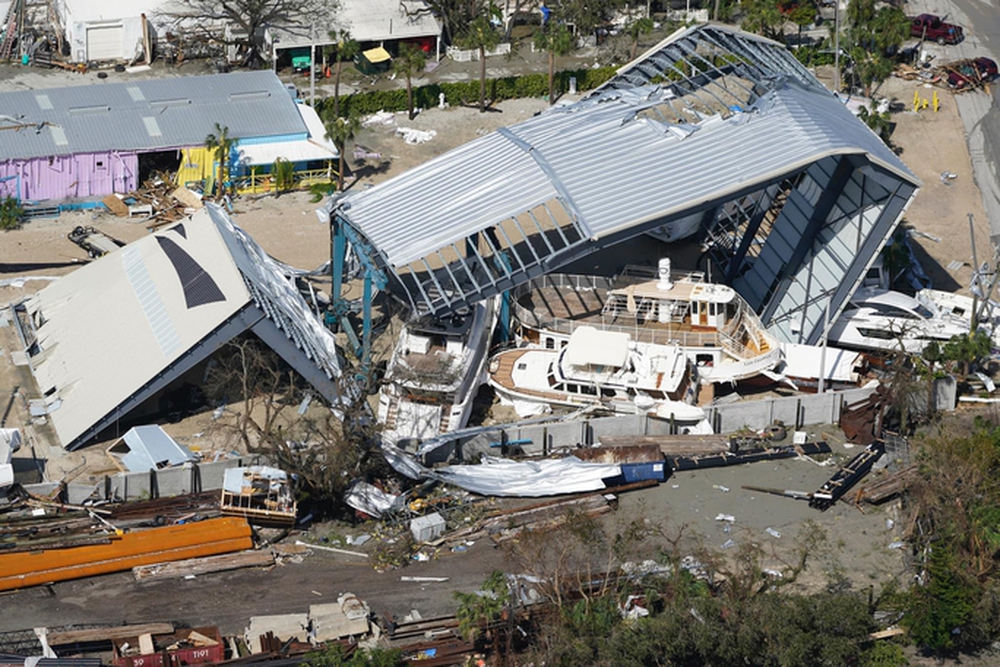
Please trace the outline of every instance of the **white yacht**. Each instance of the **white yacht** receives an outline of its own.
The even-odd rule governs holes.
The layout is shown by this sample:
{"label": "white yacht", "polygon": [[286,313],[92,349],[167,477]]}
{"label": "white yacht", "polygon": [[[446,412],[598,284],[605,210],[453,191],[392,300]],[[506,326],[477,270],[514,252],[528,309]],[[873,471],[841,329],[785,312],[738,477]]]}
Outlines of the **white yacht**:
{"label": "white yacht", "polygon": [[548,349],[556,349],[565,344],[578,326],[590,326],[606,331],[626,333],[637,343],[679,347],[697,367],[699,381],[706,383],[729,383],[751,378],[775,368],[781,361],[781,350],[777,340],[767,331],[753,311],[733,288],[708,282],[701,272],[672,272],[669,260],[663,259],[657,271],[642,267],[631,267],[614,279],[583,276],[551,275],[535,280],[517,296],[514,311],[518,332],[524,342]]}
{"label": "white yacht", "polygon": [[579,326],[570,336],[567,344],[560,349],[548,349],[531,346],[507,350],[492,357],[489,364],[488,381],[503,401],[508,403],[570,408],[597,406],[621,414],[651,413],[661,417],[696,422],[704,418],[704,412],[695,405],[697,380],[684,352],[676,345],[652,345],[633,342],[627,333],[603,331],[590,326]]}
{"label": "white yacht", "polygon": [[484,370],[490,340],[497,316],[497,298],[478,303],[469,311],[445,317],[423,317],[405,324],[387,367],[385,381],[380,389],[378,418],[383,427],[383,438],[392,444],[408,439],[421,439],[464,428],[469,419],[475,394],[484,380]]}
{"label": "white yacht", "polygon": [[919,354],[930,341],[944,342],[956,335],[966,334],[971,330],[969,321],[944,313],[938,305],[929,299],[922,301],[899,292],[870,287],[859,289],[851,299],[844,311],[831,325],[828,337],[830,342],[840,346],[858,349],[886,351],[900,351]]}

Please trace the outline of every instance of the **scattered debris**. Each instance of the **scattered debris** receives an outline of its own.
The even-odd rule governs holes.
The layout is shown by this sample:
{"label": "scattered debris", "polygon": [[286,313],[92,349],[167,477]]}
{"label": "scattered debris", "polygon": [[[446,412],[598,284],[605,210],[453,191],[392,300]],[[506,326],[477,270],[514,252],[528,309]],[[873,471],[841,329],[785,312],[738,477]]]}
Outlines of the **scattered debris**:
{"label": "scattered debris", "polygon": [[68,239],[87,252],[88,256],[95,259],[126,245],[125,243],[91,226],[77,226],[67,235]]}
{"label": "scattered debris", "polygon": [[813,493],[809,503],[811,507],[824,511],[830,507],[865,476],[877,460],[881,457],[885,450],[884,443],[876,441],[869,445],[838,471],[817,491]]}
{"label": "scattered debris", "polygon": [[266,466],[251,466],[225,470],[220,506],[222,514],[245,517],[249,521],[256,524],[286,526],[294,524],[297,510],[297,504],[286,471]]}
{"label": "scattered debris", "polygon": [[146,581],[170,578],[179,578],[253,567],[268,567],[274,564],[274,555],[268,550],[250,550],[237,553],[191,559],[173,562],[139,566],[132,568],[133,575],[137,581]]}
{"label": "scattered debris", "polygon": [[870,481],[857,491],[854,497],[855,502],[865,502],[871,504],[879,504],[899,495],[904,492],[919,475],[918,467],[914,464],[893,473],[886,473]]}

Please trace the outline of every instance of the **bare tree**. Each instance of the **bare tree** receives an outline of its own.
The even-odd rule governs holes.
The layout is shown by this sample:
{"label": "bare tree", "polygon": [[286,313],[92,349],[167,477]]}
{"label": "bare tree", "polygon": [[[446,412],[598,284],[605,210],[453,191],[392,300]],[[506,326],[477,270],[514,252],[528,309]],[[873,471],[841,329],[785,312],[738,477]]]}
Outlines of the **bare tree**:
{"label": "bare tree", "polygon": [[[253,68],[259,65],[263,60],[260,49],[265,28],[309,31],[311,26],[324,27],[328,26],[337,7],[337,0],[228,0],[222,3],[215,0],[176,0],[171,5],[171,9],[160,14],[160,18],[172,23],[181,31],[228,45],[235,45],[244,48],[241,65]],[[229,37],[226,26],[235,30]]]}

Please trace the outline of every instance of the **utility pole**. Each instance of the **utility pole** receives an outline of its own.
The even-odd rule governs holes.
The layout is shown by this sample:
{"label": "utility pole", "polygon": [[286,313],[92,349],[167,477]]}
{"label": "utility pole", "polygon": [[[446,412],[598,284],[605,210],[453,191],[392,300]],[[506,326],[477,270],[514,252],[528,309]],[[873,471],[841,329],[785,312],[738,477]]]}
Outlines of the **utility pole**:
{"label": "utility pole", "polygon": [[840,27],[839,8],[840,0],[835,0],[835,61],[834,84],[834,92],[839,94],[841,85],[840,70]]}
{"label": "utility pole", "polygon": [[316,45],[315,40],[315,25],[310,23],[310,61],[309,65],[310,69],[310,106],[315,107],[315,49]]}

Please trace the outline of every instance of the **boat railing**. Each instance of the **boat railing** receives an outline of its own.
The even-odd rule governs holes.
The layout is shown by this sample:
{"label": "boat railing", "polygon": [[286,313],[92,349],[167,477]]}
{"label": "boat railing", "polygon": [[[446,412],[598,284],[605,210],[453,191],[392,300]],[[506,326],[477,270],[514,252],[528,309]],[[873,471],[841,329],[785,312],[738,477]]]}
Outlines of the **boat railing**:
{"label": "boat railing", "polygon": [[679,344],[685,347],[698,347],[715,346],[719,344],[716,331],[695,331],[670,327],[646,327],[637,321],[634,325],[611,324],[605,321],[597,322],[590,320],[576,320],[544,315],[536,311],[530,310],[515,302],[513,310],[514,317],[522,326],[570,336],[576,328],[582,325],[595,326],[605,331],[625,333],[635,342],[663,345]]}

